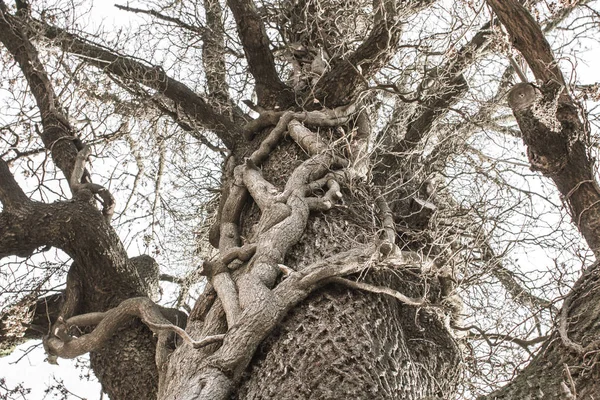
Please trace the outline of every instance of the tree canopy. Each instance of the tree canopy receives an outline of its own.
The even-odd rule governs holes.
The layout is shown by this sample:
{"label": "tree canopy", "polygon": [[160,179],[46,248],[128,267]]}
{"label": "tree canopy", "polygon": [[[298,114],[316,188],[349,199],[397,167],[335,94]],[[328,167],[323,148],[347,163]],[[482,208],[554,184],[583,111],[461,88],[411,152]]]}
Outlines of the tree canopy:
{"label": "tree canopy", "polygon": [[[111,399],[340,399],[590,399],[600,393],[600,290],[596,257],[600,250],[600,188],[597,181],[597,152],[599,84],[593,66],[600,28],[600,2],[591,0],[489,0],[485,2],[432,0],[206,0],[194,2],[144,0],[115,5],[103,20],[93,0],[0,1],[0,354],[9,354],[23,341],[37,339],[51,363],[89,353],[91,369]],[[24,389],[0,382],[0,398],[18,398]]]}

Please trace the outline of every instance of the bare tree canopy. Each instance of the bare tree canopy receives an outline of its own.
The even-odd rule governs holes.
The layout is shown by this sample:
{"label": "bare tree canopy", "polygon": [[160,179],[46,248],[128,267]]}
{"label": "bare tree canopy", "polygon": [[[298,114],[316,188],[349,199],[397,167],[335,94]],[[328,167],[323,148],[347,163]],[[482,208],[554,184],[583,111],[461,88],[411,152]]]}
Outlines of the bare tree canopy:
{"label": "bare tree canopy", "polygon": [[[115,5],[109,12],[118,19],[101,21],[94,0],[0,1],[0,356],[29,339],[39,339],[50,363],[89,354],[91,369],[110,399],[376,399],[437,400],[592,399],[600,397],[600,256],[600,189],[597,172],[599,82],[585,67],[585,49],[598,49],[600,2],[591,0],[373,0],[206,0],[194,2],[143,0]],[[21,398],[23,391],[0,380],[0,398]]]}

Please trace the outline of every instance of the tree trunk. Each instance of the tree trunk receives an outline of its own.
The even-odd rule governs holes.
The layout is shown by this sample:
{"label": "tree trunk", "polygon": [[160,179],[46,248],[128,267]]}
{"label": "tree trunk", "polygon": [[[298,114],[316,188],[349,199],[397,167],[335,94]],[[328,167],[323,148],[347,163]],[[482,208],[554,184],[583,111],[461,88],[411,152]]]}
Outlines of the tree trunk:
{"label": "tree trunk", "polygon": [[[256,342],[256,354],[253,347],[246,349],[249,365],[239,369],[225,370],[225,374],[231,377],[234,386],[231,390],[237,399],[302,398],[336,399],[345,398],[368,399],[379,398],[402,399],[421,399],[427,396],[452,397],[460,375],[460,350],[447,325],[447,316],[441,311],[407,305],[384,294],[365,293],[359,290],[330,284],[311,294],[287,315],[277,318],[281,320],[262,342]],[[351,189],[343,189],[343,203],[325,212],[311,212],[300,240],[287,251],[284,264],[293,270],[301,271],[307,266],[331,256],[367,244],[377,238],[381,227],[371,187],[357,180]],[[387,269],[374,264],[356,278],[394,289],[409,297],[430,299],[434,303],[442,300],[441,289],[435,274],[422,276],[420,263],[406,263]],[[214,349],[192,353],[185,346],[177,349],[170,360],[164,394],[165,399],[177,399],[209,398],[201,389],[207,376],[202,362]],[[291,174],[309,157],[291,140],[285,139],[268,157],[260,170],[265,179],[282,191]],[[192,313],[188,327],[191,337],[203,337],[218,332],[226,325],[221,304],[217,299],[209,314],[200,319]],[[240,218],[241,236],[253,240],[261,214],[255,203],[246,202]],[[268,131],[257,136],[247,149],[240,149],[234,159],[244,159],[267,137]],[[215,326],[206,321],[216,321],[212,313],[220,315],[220,323]],[[225,184],[231,184],[233,177],[228,176]],[[375,259],[385,259],[382,255],[375,254]]]}
{"label": "tree trunk", "polygon": [[[236,398],[241,399],[339,399],[343,398],[364,399],[421,399],[429,395],[436,395],[442,398],[452,398],[460,373],[460,353],[456,342],[449,334],[446,327],[434,313],[403,305],[399,301],[376,294],[366,294],[342,287],[328,286],[311,296],[288,316],[271,336],[260,345],[250,367],[246,372]],[[407,293],[411,288],[409,274],[399,274],[409,282],[404,282],[397,277],[389,279],[390,286]]]}

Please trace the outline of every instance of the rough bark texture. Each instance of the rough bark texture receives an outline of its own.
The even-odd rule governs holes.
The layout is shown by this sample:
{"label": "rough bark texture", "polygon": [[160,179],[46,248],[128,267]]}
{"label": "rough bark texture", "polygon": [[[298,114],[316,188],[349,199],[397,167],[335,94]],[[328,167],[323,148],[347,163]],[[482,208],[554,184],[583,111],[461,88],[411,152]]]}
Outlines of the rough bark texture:
{"label": "rough bark texture", "polygon": [[[533,170],[539,170],[554,181],[559,191],[564,195],[573,219],[591,249],[598,256],[600,225],[600,190],[595,177],[593,160],[587,150],[589,134],[581,120],[575,103],[564,87],[565,81],[550,48],[540,28],[526,9],[515,0],[487,0],[507,29],[515,46],[523,55],[537,78],[543,83],[538,92],[525,84],[516,85],[511,91],[509,101],[523,134],[523,139],[528,148],[528,154]],[[596,262],[586,270],[565,299],[561,313],[559,326],[525,370],[504,388],[486,397],[490,399],[536,399],[595,398],[600,393],[598,361],[599,334],[597,319],[600,313],[599,268]]]}
{"label": "rough bark texture", "polygon": [[581,121],[578,108],[565,87],[566,83],[543,32],[531,15],[518,1],[513,0],[507,1],[487,0],[509,33],[515,47],[521,52],[539,81],[543,82],[541,89],[542,93],[523,109],[514,111],[528,149],[528,155],[534,170],[539,170],[553,180],[561,193],[567,200],[573,220],[591,248],[597,255],[600,248],[600,190],[595,178],[593,161],[587,150],[590,133]]}
{"label": "rough bark texture", "polygon": [[[420,399],[424,396],[452,396],[459,374],[459,349],[443,320],[443,314],[402,304],[395,299],[327,286],[306,300],[279,324],[275,333],[269,333],[248,368],[243,364],[232,364],[233,370],[218,359],[233,359],[234,355],[216,359],[211,366],[232,377],[234,397],[239,399],[284,398],[377,398]],[[374,211],[370,206],[373,202],[357,188],[355,193],[344,190],[344,207],[312,213],[300,240],[290,249],[285,259],[285,265],[299,271],[319,260],[369,242],[378,237],[379,226],[373,225]],[[170,359],[166,398],[212,398],[202,388],[211,377],[204,360],[210,353],[191,353],[184,348],[178,348]],[[282,191],[289,176],[307,157],[293,141],[287,139],[271,151],[262,168],[263,177]],[[438,284],[420,279],[419,265],[412,265],[410,270],[389,272],[398,276],[394,278],[383,273],[377,282],[395,289],[408,296],[418,297],[427,294],[428,298],[440,300],[440,293],[427,293],[427,288]],[[200,337],[219,332],[223,325],[209,325],[208,321],[223,319],[223,311],[218,300],[203,321],[191,318],[188,328],[191,336]],[[241,236],[253,240],[260,238],[257,226],[261,214],[255,205],[245,202],[246,206],[241,215]],[[276,249],[285,238],[278,234],[259,246]],[[262,133],[256,137],[249,150],[239,149],[242,154],[237,159],[249,154],[265,139]],[[264,304],[259,295],[249,303]],[[253,358],[253,349],[243,357]],[[271,321],[263,320],[257,324],[268,325]],[[222,210],[221,221],[229,217]],[[242,314],[241,321],[248,317]]]}
{"label": "rough bark texture", "polygon": [[[3,251],[2,255],[19,254],[25,255],[39,247],[49,245],[62,249],[75,260],[73,267],[79,277],[80,291],[78,311],[82,313],[104,311],[116,306],[125,299],[151,293],[150,285],[141,280],[134,263],[128,260],[120,241],[99,212],[86,199],[73,202],[63,202],[51,204],[28,202],[20,206],[17,213],[3,212],[0,216],[0,223],[5,233],[0,238],[0,247]],[[139,398],[151,398],[156,395],[157,373],[147,367],[154,365],[154,343],[151,332],[137,320],[128,325],[100,350],[91,354],[92,366],[102,382],[104,390],[114,399]],[[122,371],[136,371],[136,379],[130,379],[130,375]]]}
{"label": "rough bark texture", "polygon": [[[452,383],[458,378],[459,351],[455,342],[449,337],[446,329],[436,316],[427,311],[400,304],[397,300],[374,294],[367,294],[341,287],[326,286],[320,291],[312,295],[289,315],[271,336],[261,344],[235,398],[242,399],[339,399],[343,398],[364,399],[419,399],[432,394],[446,396],[453,391]],[[404,294],[410,286],[395,279]]]}

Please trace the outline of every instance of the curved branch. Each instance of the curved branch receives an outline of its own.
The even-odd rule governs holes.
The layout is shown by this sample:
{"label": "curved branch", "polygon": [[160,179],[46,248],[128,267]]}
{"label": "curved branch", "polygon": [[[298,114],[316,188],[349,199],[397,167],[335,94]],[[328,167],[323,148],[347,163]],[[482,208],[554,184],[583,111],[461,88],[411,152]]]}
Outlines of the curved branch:
{"label": "curved branch", "polygon": [[328,279],[330,283],[337,283],[352,288],[379,294],[385,294],[394,298],[407,305],[419,307],[427,305],[426,299],[417,299],[411,298],[391,288],[374,285],[364,282],[355,281],[339,277],[338,277]]}
{"label": "curved branch", "polygon": [[[100,349],[115,333],[124,323],[134,317],[138,317],[152,330],[156,333],[169,332],[174,332],[181,336],[184,340],[195,348],[199,348],[223,340],[223,335],[208,337],[198,341],[194,340],[181,328],[173,324],[163,316],[158,306],[149,299],[144,297],[139,297],[125,300],[116,307],[108,311],[84,314],[72,317],[66,320],[59,319],[53,328],[51,336],[45,338],[45,346],[49,354],[64,358],[74,358],[92,351]],[[77,337],[73,337],[68,334],[68,330],[72,327],[82,327],[92,325],[98,325],[91,333]]]}
{"label": "curved branch", "polygon": [[[257,132],[270,126],[276,125],[277,134],[284,132],[288,123],[293,119],[300,121],[308,125],[312,126],[333,127],[341,125],[349,121],[351,116],[357,111],[355,104],[350,104],[331,109],[324,109],[312,111],[294,112],[288,111],[284,112],[278,111],[265,111],[260,114],[258,118],[247,123],[243,128],[244,136],[247,140],[251,140]],[[264,141],[273,142],[272,138]],[[270,136],[276,135],[271,131]]]}

